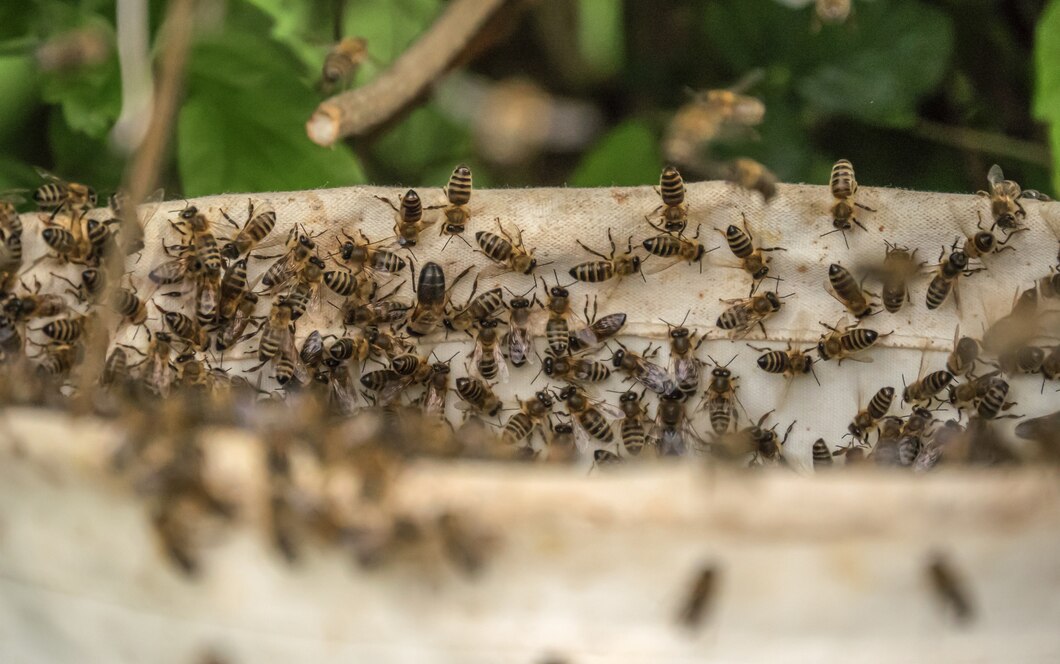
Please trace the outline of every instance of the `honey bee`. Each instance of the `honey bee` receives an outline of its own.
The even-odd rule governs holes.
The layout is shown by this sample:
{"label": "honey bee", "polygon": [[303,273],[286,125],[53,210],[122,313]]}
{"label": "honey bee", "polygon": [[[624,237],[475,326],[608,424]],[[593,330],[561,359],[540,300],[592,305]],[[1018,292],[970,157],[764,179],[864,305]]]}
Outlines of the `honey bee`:
{"label": "honey bee", "polygon": [[524,295],[513,297],[509,302],[509,310],[508,331],[502,336],[501,343],[508,359],[514,367],[520,367],[528,363],[533,363],[534,350],[530,327],[531,307],[536,301],[536,293],[532,301]]}
{"label": "honey bee", "polygon": [[720,329],[735,331],[740,338],[747,335],[756,325],[761,328],[763,335],[766,335],[764,321],[775,313],[779,311],[782,305],[781,297],[773,292],[766,292],[761,294],[756,294],[749,297],[723,300],[721,302],[731,305],[723,311],[717,320],[717,325]]}
{"label": "honey bee", "polygon": [[903,402],[929,405],[939,392],[946,389],[954,379],[954,375],[946,370],[939,370],[930,373],[905,387],[903,394]]}
{"label": "honey bee", "polygon": [[129,382],[131,377],[128,356],[124,349],[120,346],[116,346],[106,358],[100,380],[101,385],[107,387],[124,386]]}
{"label": "honey bee", "polygon": [[678,622],[690,629],[697,628],[707,614],[716,591],[718,573],[714,565],[707,565],[698,570],[692,580],[687,596],[682,603],[678,616]]}
{"label": "honey bee", "polygon": [[881,336],[887,336],[892,333],[881,335],[875,330],[848,325],[844,318],[834,327],[825,323],[819,323],[830,331],[822,336],[817,346],[819,356],[822,362],[837,358],[840,364],[846,359],[862,362],[871,362],[872,358],[854,358],[854,354],[865,351],[874,345]]}
{"label": "honey bee", "polygon": [[458,396],[469,405],[471,411],[481,413],[493,418],[502,410],[503,403],[487,384],[476,378],[462,377],[457,379],[456,386]]}
{"label": "honey bee", "polygon": [[746,190],[759,192],[767,204],[776,194],[777,178],[772,172],[759,162],[748,158],[737,158],[729,165],[726,180]]}
{"label": "honey bee", "polygon": [[627,318],[626,313],[614,313],[597,318],[596,300],[594,298],[592,315],[588,310],[588,296],[584,312],[588,325],[569,332],[569,342],[568,349],[571,354],[580,354],[594,349],[615,335],[623,328]]}
{"label": "honey bee", "polygon": [[276,224],[276,212],[270,209],[254,214],[255,208],[253,201],[248,199],[247,219],[241,228],[223,209],[221,213],[229,223],[239,229],[235,237],[221,248],[221,255],[231,260],[247,255],[270,235]]}
{"label": "honey bee", "polygon": [[292,320],[297,320],[304,315],[311,305],[319,304],[320,286],[323,282],[324,278],[325,263],[319,258],[311,255],[296,276],[293,284],[289,290],[283,295],[282,299],[290,304],[292,309]]}
{"label": "honey bee", "polygon": [[170,333],[189,344],[196,349],[203,350],[207,347],[209,340],[207,330],[194,319],[182,313],[174,311],[168,311],[162,308],[158,304],[153,302],[154,306],[163,314],[163,320]]}
{"label": "honey bee", "polygon": [[171,361],[172,351],[172,337],[167,333],[162,331],[153,333],[149,332],[149,344],[145,353],[131,346],[125,346],[144,356],[143,360],[132,368],[138,369],[138,379],[150,393],[157,397],[163,398],[167,397],[174,377],[174,369]]}
{"label": "honey bee", "polygon": [[738,386],[738,378],[727,368],[735,358],[735,355],[726,365],[722,365],[712,358],[710,358],[714,365],[709,383],[699,410],[706,410],[713,430],[716,435],[724,434],[737,423],[737,406],[739,402],[736,393]]}
{"label": "honey bee", "polygon": [[324,335],[318,330],[313,330],[303,341],[301,349],[299,351],[299,357],[303,365],[308,369],[314,369],[323,363],[325,352],[325,342]]}
{"label": "honey bee", "polygon": [[676,387],[685,394],[686,399],[697,392],[700,385],[702,361],[695,357],[695,353],[705,338],[696,339],[697,334],[684,327],[688,313],[680,325],[674,326],[667,323],[671,342],[669,366],[669,372],[673,376]]}
{"label": "honey bee", "polygon": [[815,361],[803,350],[793,349],[789,342],[787,350],[776,350],[751,346],[752,349],[762,353],[757,359],[758,366],[764,371],[774,374],[781,374],[790,379],[799,375],[812,374],[819,386],[820,384],[813,368]]}
{"label": "honey bee", "polygon": [[37,172],[46,182],[33,192],[33,199],[40,210],[53,212],[52,218],[62,211],[66,211],[72,214],[84,211],[95,207],[97,202],[97,194],[92,187],[82,184],[65,181],[42,169],[36,168]]}
{"label": "honey bee", "polygon": [[3,312],[16,323],[36,318],[43,318],[61,315],[67,312],[69,308],[62,296],[57,294],[40,294],[40,282],[35,280],[35,287],[32,293],[20,296],[14,295],[9,296],[3,304]]}
{"label": "honey bee", "polygon": [[534,256],[534,251],[526,249],[523,243],[521,230],[517,226],[515,239],[505,230],[497,217],[496,222],[500,231],[500,235],[485,231],[476,232],[475,237],[482,253],[496,264],[505,267],[513,272],[529,275],[538,267],[538,262]]}
{"label": "honey bee", "polygon": [[875,313],[871,307],[866,293],[853,277],[850,272],[837,263],[832,263],[829,268],[828,275],[829,292],[834,298],[846,307],[849,312],[857,318],[862,318]]}
{"label": "honey bee", "polygon": [[529,446],[535,431],[542,430],[553,407],[553,400],[547,391],[539,391],[531,398],[524,401],[519,400],[520,410],[509,418],[501,432],[501,439],[508,445],[517,446],[525,444]]}
{"label": "honey bee", "polygon": [[359,304],[355,302],[346,303],[354,306],[343,307],[343,323],[348,326],[368,327],[382,325],[401,325],[406,319],[413,308],[407,303],[386,299],[381,299],[365,304]]}
{"label": "honey bee", "polygon": [[278,258],[266,270],[259,279],[266,288],[268,293],[274,293],[285,286],[289,281],[301,272],[303,268],[315,254],[316,245],[313,239],[296,226],[290,231],[284,244],[286,251],[279,256],[254,256],[259,259]]}
{"label": "honey bee", "polygon": [[646,271],[652,274],[660,272],[679,263],[683,260],[689,264],[698,263],[702,273],[702,259],[705,254],[714,251],[717,247],[707,250],[698,240],[701,227],[697,227],[696,234],[690,239],[681,236],[665,233],[645,239],[642,244],[646,251],[653,256],[670,259],[658,266]]}
{"label": "honey bee", "polygon": [[849,248],[846,236],[846,231],[851,230],[855,224],[867,233],[867,229],[855,216],[855,207],[868,211],[876,211],[855,201],[855,197],[858,187],[851,162],[845,159],[840,159],[833,166],[830,179],[830,188],[832,195],[835,200],[831,209],[832,223],[834,230],[821,235],[823,237],[835,232],[842,233],[845,245]]}
{"label": "honey bee", "polygon": [[957,284],[958,277],[971,275],[982,269],[968,269],[968,256],[962,250],[955,250],[944,261],[941,256],[936,275],[932,280],[929,285],[926,297],[926,305],[929,310],[937,309],[947,300],[952,292],[958,311],[960,306],[959,294]]}
{"label": "honey bee", "polygon": [[426,389],[418,401],[426,417],[444,419],[448,392],[451,369],[449,362],[435,362],[431,367],[430,375],[426,382]]}
{"label": "honey bee", "polygon": [[567,354],[570,344],[571,325],[570,320],[575,316],[571,311],[569,291],[558,284],[557,277],[557,285],[549,288],[542,278],[542,283],[549,295],[546,307],[548,315],[545,327],[545,333],[546,341],[553,356],[560,357]]}
{"label": "honey bee", "polygon": [[694,430],[686,411],[683,392],[676,388],[660,397],[656,413],[656,418],[647,440],[648,444],[658,451],[659,456],[683,456],[688,453],[690,446],[698,443],[699,439]]}
{"label": "honey bee", "polygon": [[86,241],[79,240],[73,233],[66,229],[56,225],[46,225],[41,232],[41,237],[50,250],[54,253],[54,258],[64,264],[70,262],[81,263],[85,262],[91,250],[91,244]]}
{"label": "honey bee", "polygon": [[369,354],[369,343],[366,337],[362,335],[350,336],[335,338],[326,346],[323,362],[326,366],[333,368],[346,363],[359,363],[367,359]]}
{"label": "honey bee", "polygon": [[784,446],[794,427],[795,421],[790,424],[782,438],[775,432],[776,424],[767,429],[762,426],[764,422],[774,411],[769,411],[759,418],[757,422],[746,429],[743,433],[750,444],[753,456],[749,465],[760,465],[763,461],[784,463],[783,452]]}
{"label": "honey bee", "polygon": [[[1004,240],[999,240],[992,230],[984,230],[982,226],[982,217],[981,212],[977,211],[979,219],[977,225],[978,231],[973,235],[966,238],[962,246],[964,253],[971,259],[977,258],[981,260],[985,255],[1000,253],[1005,250],[1015,250],[1015,247],[1008,244],[1017,233],[1029,230],[1025,227],[1019,227],[1010,231]],[[956,250],[961,238],[957,238],[951,248]]]}
{"label": "honey bee", "polygon": [[620,396],[619,405],[623,415],[619,422],[619,430],[624,454],[631,456],[638,456],[644,448],[646,441],[646,433],[648,420],[647,411],[643,404],[643,393],[639,395],[633,391],[627,391]]}
{"label": "honey bee", "polygon": [[414,347],[404,335],[398,335],[374,325],[370,325],[363,328],[369,343],[371,352],[375,354],[381,354],[386,357],[390,358],[410,352]]}
{"label": "honey bee", "polygon": [[582,383],[586,382],[597,383],[605,381],[610,377],[611,371],[604,363],[581,358],[573,358],[569,356],[555,356],[547,353],[543,363],[542,371],[552,380],[576,383]]}
{"label": "honey bee", "polygon": [[994,376],[988,382],[982,397],[976,407],[976,413],[981,420],[988,420],[1018,418],[1023,416],[1010,414],[1002,416],[1001,412],[1017,404],[1005,401],[1009,390],[1009,383],[999,376]]}
{"label": "honey bee", "polygon": [[498,324],[496,319],[488,318],[478,323],[478,329],[474,349],[471,355],[471,363],[474,373],[484,380],[506,383],[508,379],[508,371],[504,357],[501,351],[500,340],[496,329]]}
{"label": "honey bee", "polygon": [[181,233],[190,235],[190,246],[195,257],[202,267],[203,271],[210,275],[220,275],[223,264],[223,260],[219,244],[211,229],[212,225],[202,212],[196,206],[188,206],[180,211],[178,216],[180,221],[175,226]]}
{"label": "honey bee", "polygon": [[585,262],[570,268],[569,273],[574,280],[590,283],[600,283],[615,278],[619,279],[634,274],[641,274],[641,259],[633,254],[632,245],[632,236],[628,237],[626,253],[616,258],[616,246],[609,227],[607,233],[611,249],[611,256],[606,256],[589,248],[579,240],[575,240],[583,249],[603,260]]}
{"label": "honey bee", "polygon": [[331,291],[344,298],[352,299],[357,302],[362,302],[370,300],[377,285],[373,279],[362,272],[358,273],[342,270],[331,270],[322,273],[322,281]]}
{"label": "honey bee", "polygon": [[866,407],[856,414],[848,427],[849,434],[858,442],[865,440],[871,430],[877,427],[877,423],[885,417],[890,409],[895,395],[895,388],[888,386],[880,389],[873,395]]}
{"label": "honey bee", "polygon": [[958,621],[965,623],[970,621],[974,618],[975,612],[966,586],[963,580],[953,568],[949,560],[940,554],[936,554],[929,562],[926,568],[926,574],[929,585],[935,595],[948,611],[952,612]]}
{"label": "honey bee", "polygon": [[37,365],[36,370],[38,375],[54,378],[59,378],[67,375],[75,365],[81,361],[83,354],[83,346],[79,344],[59,342],[43,344],[40,355],[42,359]]}
{"label": "honey bee", "polygon": [[552,463],[567,463],[577,460],[577,450],[573,425],[569,422],[561,422],[551,427],[551,431],[547,441],[548,445],[545,459]]}
{"label": "honey bee", "polygon": [[338,87],[344,87],[351,84],[360,66],[368,59],[367,42],[363,37],[345,37],[336,43],[329,51],[325,58],[322,69],[321,87],[329,92]]}
{"label": "honey bee", "polygon": [[815,471],[819,471],[833,465],[833,461],[832,454],[829,450],[827,443],[821,437],[812,444],[811,453],[812,463]]}
{"label": "honey bee", "polygon": [[992,217],[995,225],[1005,230],[1012,230],[1021,227],[1020,218],[1026,218],[1026,212],[1018,200],[1025,194],[1019,184],[1014,181],[1004,179],[1004,175],[999,165],[995,164],[988,170],[987,178],[989,191],[978,191],[977,195],[989,198]]}
{"label": "honey bee", "polygon": [[573,426],[575,445],[580,454],[584,455],[598,445],[611,445],[614,441],[614,432],[605,413],[614,417],[609,406],[601,402],[596,402],[588,398],[584,391],[573,385],[563,389],[559,395],[560,399],[565,402]]}
{"label": "honey bee", "polygon": [[448,329],[459,331],[467,330],[491,317],[505,306],[502,288],[498,287],[484,292],[476,296],[478,285],[477,276],[465,305],[457,310],[456,313],[446,318],[443,322]]}
{"label": "honey bee", "polygon": [[39,331],[52,340],[63,343],[72,343],[82,338],[88,330],[90,326],[99,321],[95,313],[83,315],[77,315],[65,318],[56,319],[32,331]]}
{"label": "honey bee", "polygon": [[998,365],[1004,373],[1011,375],[1020,373],[1031,374],[1037,373],[1041,370],[1045,357],[1045,351],[1041,348],[1034,346],[1020,346],[1007,349],[998,355]]}
{"label": "honey bee", "polygon": [[388,204],[397,214],[397,219],[394,229],[398,244],[402,247],[413,247],[417,244],[420,232],[430,224],[423,220],[423,207],[421,199],[415,190],[410,189],[403,195],[399,197],[399,204],[395,205],[390,199],[378,196],[376,198]]}
{"label": "honey bee", "polygon": [[472,192],[472,174],[470,168],[462,164],[456,167],[451,175],[447,185],[443,190],[447,200],[447,204],[442,206],[433,206],[427,209],[444,208],[443,213],[445,220],[441,225],[440,234],[457,235],[462,234],[471,216],[468,207]]}
{"label": "honey bee", "polygon": [[239,300],[234,311],[222,318],[222,324],[218,332],[215,343],[216,349],[222,352],[236,344],[249,338],[254,335],[244,336],[245,331],[250,322],[258,318],[254,315],[260,297],[252,291],[248,291]]}
{"label": "honey bee", "polygon": [[294,350],[294,328],[292,306],[285,301],[277,300],[272,306],[268,317],[261,331],[257,353],[258,361],[262,363],[250,370],[255,371],[290,350],[289,356],[298,355]]}
{"label": "honey bee", "polygon": [[[444,271],[441,266],[433,262],[427,262],[420,271],[418,285],[414,290],[417,299],[405,330],[410,336],[419,337],[425,336],[436,330],[443,322],[449,291],[446,287]],[[471,268],[469,267],[459,274],[450,287],[455,286]]]}
{"label": "honey bee", "polygon": [[663,203],[645,218],[651,223],[650,218],[661,211],[660,218],[663,230],[667,233],[679,234],[684,232],[687,222],[688,206],[685,200],[686,190],[684,181],[678,170],[672,166],[668,166],[663,169],[660,178],[660,183],[658,191]]}
{"label": "honey bee", "polygon": [[741,213],[743,220],[743,230],[734,225],[729,225],[727,229],[723,234],[730,249],[734,256],[741,261],[741,266],[752,278],[756,282],[762,280],[768,275],[770,258],[765,253],[776,251],[787,251],[781,247],[774,247],[766,248],[754,246],[754,239],[749,230],[746,215]]}
{"label": "honey bee", "polygon": [[628,378],[640,382],[646,389],[661,395],[666,394],[677,388],[667,371],[662,367],[649,360],[658,355],[659,347],[652,350],[650,345],[643,355],[630,351],[619,342],[615,342],[621,347],[612,356],[611,361],[614,368],[626,374]]}
{"label": "honey bee", "polygon": [[897,313],[907,301],[910,301],[908,281],[919,272],[920,264],[915,263],[916,248],[910,253],[908,249],[885,241],[886,247],[886,253],[882,268],[882,302],[885,309],[891,313]]}
{"label": "honey bee", "polygon": [[360,382],[365,389],[378,394],[376,403],[384,407],[388,406],[406,389],[411,385],[412,381],[408,376],[404,376],[391,368],[386,368],[365,373],[360,376]]}
{"label": "honey bee", "polygon": [[132,325],[141,325],[147,320],[147,310],[145,302],[132,290],[124,288],[116,288],[111,293],[111,307],[124,318],[126,322]]}
{"label": "honey bee", "polygon": [[359,240],[351,236],[343,228],[341,232],[348,239],[341,244],[339,254],[343,261],[356,272],[360,272],[366,269],[376,273],[387,274],[399,274],[406,266],[405,260],[393,252],[375,247],[362,232],[358,230]]}

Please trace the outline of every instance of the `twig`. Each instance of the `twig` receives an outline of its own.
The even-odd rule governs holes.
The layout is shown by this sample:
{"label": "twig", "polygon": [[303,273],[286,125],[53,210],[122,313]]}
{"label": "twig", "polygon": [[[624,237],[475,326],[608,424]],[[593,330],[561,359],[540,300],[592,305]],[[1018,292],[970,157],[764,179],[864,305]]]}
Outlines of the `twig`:
{"label": "twig", "polygon": [[153,85],[149,44],[149,28],[147,0],[118,0],[116,14],[118,51],[122,85],[122,107],[120,115],[111,132],[111,142],[124,153],[129,154],[138,147],[145,136],[151,118]]}
{"label": "twig", "polygon": [[1010,137],[1000,134],[961,127],[951,126],[921,119],[911,130],[914,135],[938,143],[974,152],[993,154],[1024,162],[1046,167],[1051,167],[1052,161],[1048,147],[1039,143]]}
{"label": "twig", "polygon": [[425,89],[451,66],[487,22],[508,0],[454,0],[422,37],[407,50],[385,71],[369,84],[357,89],[341,93],[322,102],[307,122],[306,131],[311,140],[322,146],[330,146],[343,137],[361,134],[383,123],[422,94]]}

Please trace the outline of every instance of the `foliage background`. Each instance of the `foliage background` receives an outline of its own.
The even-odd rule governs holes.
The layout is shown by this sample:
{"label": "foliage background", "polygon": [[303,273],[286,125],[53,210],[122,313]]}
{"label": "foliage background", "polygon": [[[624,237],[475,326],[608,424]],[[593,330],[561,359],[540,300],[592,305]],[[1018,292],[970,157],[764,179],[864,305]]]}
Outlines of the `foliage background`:
{"label": "foliage background", "polygon": [[[428,100],[379,134],[353,144],[325,150],[307,141],[303,123],[323,96],[313,87],[334,29],[334,0],[232,0],[208,3],[212,19],[199,24],[163,184],[170,198],[222,192],[300,189],[361,183],[441,185],[456,162],[473,166],[477,184],[498,186],[646,184],[656,181],[661,163],[660,138],[673,111],[688,99],[685,89],[727,88],[752,68],[763,68],[764,78],[751,92],[766,103],[767,115],[755,138],[742,137],[715,147],[719,155],[748,155],[764,163],[786,181],[826,182],[831,163],[840,156],[853,159],[862,183],[942,191],[974,191],[985,186],[985,171],[996,161],[1025,186],[1057,195],[1060,183],[1046,156],[1002,156],[933,139],[923,122],[988,132],[1002,142],[1016,138],[1051,147],[1060,156],[1060,0],[855,0],[855,14],[845,25],[812,29],[813,6],[792,7],[773,0],[678,0],[662,3],[627,0],[553,0],[529,5],[468,69],[493,80],[525,76],[555,95],[587,101],[602,112],[604,130],[579,152],[540,155],[517,167],[486,163],[477,152],[471,130]],[[107,137],[122,104],[116,56],[96,68],[47,75],[35,69],[32,47],[67,30],[92,24],[114,33],[114,2],[105,0],[3,2],[0,11],[0,190],[36,186],[35,165],[111,192],[120,182],[124,161],[109,149]],[[342,33],[367,37],[372,58],[358,75],[358,85],[372,78],[422,32],[445,6],[441,0],[347,0]],[[164,14],[164,1],[149,2],[154,30]]]}

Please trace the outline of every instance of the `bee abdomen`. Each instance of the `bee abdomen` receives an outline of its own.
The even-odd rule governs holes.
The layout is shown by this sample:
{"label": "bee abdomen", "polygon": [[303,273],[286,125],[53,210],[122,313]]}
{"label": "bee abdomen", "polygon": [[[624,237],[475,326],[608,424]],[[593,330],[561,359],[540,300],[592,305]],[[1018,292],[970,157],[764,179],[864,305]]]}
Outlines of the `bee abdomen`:
{"label": "bee abdomen", "polygon": [[553,354],[560,356],[567,352],[569,345],[569,326],[565,318],[559,317],[550,317],[546,323],[545,332],[546,340]]}
{"label": "bee abdomen", "polygon": [[377,391],[381,390],[390,383],[400,379],[400,374],[391,369],[380,369],[363,374],[360,378],[361,385],[370,391]]}
{"label": "bee abdomen", "polygon": [[351,272],[343,270],[338,270],[334,271],[326,271],[323,275],[323,282],[334,292],[343,297],[349,297],[354,293],[357,287],[357,279]]}
{"label": "bee abdomen", "polygon": [[622,421],[621,430],[621,435],[625,451],[633,456],[637,456],[643,449],[645,442],[645,433],[643,422],[637,418],[626,418]]}
{"label": "bee abdomen", "polygon": [[742,259],[749,256],[754,252],[753,243],[749,235],[735,225],[729,225],[726,231],[726,240],[730,249],[735,256]]}
{"label": "bee abdomen", "polygon": [[50,182],[41,186],[34,192],[33,197],[34,201],[40,209],[49,211],[57,209],[67,201],[69,191],[67,187],[58,183]]}
{"label": "bee abdomen", "polygon": [[682,176],[676,168],[672,167],[667,167],[661,172],[660,183],[660,194],[664,205],[668,207],[674,207],[679,206],[684,202],[686,190]]}
{"label": "bee abdomen", "polygon": [[1004,406],[1009,388],[1009,384],[1001,378],[994,378],[990,382],[985,394],[977,406],[977,412],[980,417],[984,419],[993,419],[998,415]]}
{"label": "bee abdomen", "polygon": [[505,443],[512,445],[516,445],[521,442],[529,436],[532,430],[533,426],[529,416],[526,413],[520,412],[515,414],[509,419],[504,428],[501,435]]}
{"label": "bee abdomen", "polygon": [[786,372],[790,365],[788,354],[786,352],[778,350],[774,350],[761,354],[757,360],[758,366],[764,371],[775,374],[781,374]]}
{"label": "bee abdomen", "polygon": [[472,174],[470,168],[464,165],[459,165],[454,170],[449,180],[446,192],[447,198],[452,205],[461,206],[469,204],[472,191]]}
{"label": "bee abdomen", "polygon": [[929,284],[926,297],[926,305],[929,310],[933,310],[938,308],[945,302],[949,295],[952,288],[952,282],[940,275],[936,275]]}
{"label": "bee abdomen", "polygon": [[812,446],[812,460],[814,468],[816,469],[833,465],[833,459],[827,445],[823,439],[817,439]]}
{"label": "bee abdomen", "polygon": [[894,387],[884,387],[877,392],[870,401],[867,407],[867,411],[873,420],[878,420],[884,417],[891,407],[895,393]]}
{"label": "bee abdomen", "polygon": [[421,200],[416,191],[411,189],[401,198],[400,210],[401,222],[408,224],[414,224],[419,222],[422,218],[423,209]]}
{"label": "bee abdomen", "polygon": [[843,349],[848,352],[858,352],[869,348],[878,340],[879,334],[874,330],[857,328],[845,333],[841,336],[840,343]]}
{"label": "bee abdomen", "polygon": [[569,273],[571,277],[579,281],[590,283],[597,283],[609,280],[615,276],[614,265],[609,261],[589,261],[570,268]]}
{"label": "bee abdomen", "polygon": [[831,172],[830,185],[831,191],[834,197],[840,199],[845,199],[851,197],[857,190],[857,185],[854,174],[854,170],[851,162],[845,159],[840,159],[834,165]]}
{"label": "bee abdomen", "polygon": [[614,434],[606,418],[598,411],[594,409],[589,409],[579,414],[579,421],[583,427],[592,437],[605,443],[613,442]]}
{"label": "bee abdomen", "polygon": [[658,235],[644,240],[642,244],[645,249],[651,254],[661,257],[671,257],[679,254],[681,250],[681,243],[678,238],[668,235]]}
{"label": "bee abdomen", "polygon": [[487,231],[478,231],[476,234],[476,240],[484,254],[491,259],[497,262],[507,262],[511,256],[513,247],[510,242],[498,235]]}

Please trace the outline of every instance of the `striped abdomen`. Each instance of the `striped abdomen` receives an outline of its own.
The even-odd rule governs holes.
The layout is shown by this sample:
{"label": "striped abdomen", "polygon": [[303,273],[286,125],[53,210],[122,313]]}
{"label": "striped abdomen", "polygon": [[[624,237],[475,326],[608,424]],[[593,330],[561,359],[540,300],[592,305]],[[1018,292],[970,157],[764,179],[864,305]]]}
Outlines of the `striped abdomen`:
{"label": "striped abdomen", "polygon": [[55,320],[45,325],[42,329],[43,333],[50,338],[57,341],[66,342],[74,341],[81,337],[84,332],[86,317],[77,317],[79,318],[61,319]]}
{"label": "striped abdomen", "polygon": [[790,361],[787,352],[779,350],[774,350],[761,354],[757,360],[758,365],[761,369],[770,373],[779,374],[785,373],[790,368]]}
{"label": "striped abdomen", "polygon": [[929,310],[934,310],[941,306],[947,299],[953,287],[953,281],[941,275],[936,275],[929,284],[926,297],[926,305]]}
{"label": "striped abdomen", "polygon": [[33,195],[33,199],[40,209],[49,211],[57,209],[66,203],[69,198],[69,189],[67,185],[63,183],[53,182],[48,182],[36,189]]}
{"label": "striped abdomen", "polygon": [[831,172],[830,187],[833,196],[838,199],[845,199],[854,195],[857,190],[857,183],[855,179],[854,170],[851,162],[845,159],[841,159],[834,164]]}
{"label": "striped abdomen", "polygon": [[591,261],[580,264],[570,268],[569,273],[573,279],[583,282],[592,283],[597,283],[606,281],[612,278],[616,275],[613,262],[605,260],[599,261]]}
{"label": "striped abdomen", "polygon": [[55,251],[60,254],[72,254],[76,249],[77,244],[73,234],[64,229],[56,227],[49,227],[42,230],[42,237],[46,244]]}
{"label": "striped abdomen", "polygon": [[513,247],[511,243],[507,240],[499,235],[486,231],[477,231],[475,237],[482,251],[487,257],[496,262],[507,263],[512,254]]}
{"label": "striped abdomen", "polygon": [[840,338],[840,344],[843,350],[849,353],[857,352],[868,349],[876,342],[879,336],[875,330],[869,329],[856,328],[842,334]]}
{"label": "striped abdomen", "polygon": [[643,448],[645,443],[645,430],[643,418],[633,417],[631,418],[623,418],[620,431],[624,449],[629,454],[635,456],[639,455]]}
{"label": "striped abdomen", "polygon": [[674,207],[682,205],[684,201],[686,189],[682,176],[676,168],[672,167],[665,167],[661,174],[660,181],[660,194],[664,205],[668,207]]}
{"label": "striped abdomen", "polygon": [[894,387],[883,387],[872,398],[867,407],[867,411],[870,417],[875,421],[883,418],[887,413],[892,404],[895,392]]}
{"label": "striped abdomen", "polygon": [[1004,406],[1009,388],[1009,384],[1005,380],[998,378],[991,380],[987,390],[977,407],[977,412],[980,417],[984,419],[994,419],[1000,412]]}
{"label": "striped abdomen", "polygon": [[350,272],[343,269],[338,271],[328,271],[323,274],[323,280],[330,290],[343,297],[349,297],[356,291],[358,283],[356,277]]}
{"label": "striped abdomen", "polygon": [[559,356],[566,354],[569,346],[569,326],[565,317],[561,316],[550,316],[545,327],[545,337],[550,349],[554,355]]}
{"label": "striped abdomen", "polygon": [[146,318],[146,308],[142,306],[142,301],[130,290],[123,288],[118,288],[113,291],[112,296],[112,305],[115,310],[123,316],[130,319],[133,324],[141,324]]}
{"label": "striped abdomen", "polygon": [[579,423],[586,431],[592,437],[605,443],[611,443],[614,438],[614,434],[606,418],[595,408],[590,407],[577,413],[577,418]]}
{"label": "striped abdomen", "polygon": [[752,239],[746,232],[734,225],[729,225],[725,234],[728,245],[733,254],[738,258],[744,259],[751,255],[754,250]]}
{"label": "striped abdomen", "polygon": [[830,453],[827,445],[823,439],[817,439],[812,446],[812,461],[815,469],[823,467],[831,466],[833,462],[832,454]]}
{"label": "striped abdomen", "polygon": [[454,170],[449,180],[446,190],[446,195],[451,205],[460,206],[466,205],[469,203],[472,191],[472,174],[470,169],[464,165],[459,165]]}
{"label": "striped abdomen", "polygon": [[528,437],[533,430],[534,424],[529,416],[524,412],[518,412],[511,417],[505,425],[501,435],[504,442],[511,445],[517,445]]}
{"label": "striped abdomen", "polygon": [[196,234],[194,238],[194,248],[195,254],[202,264],[206,272],[213,274],[220,274],[222,267],[222,258],[218,242],[212,233],[205,232]]}
{"label": "striped abdomen", "polygon": [[406,263],[401,257],[394,253],[386,250],[374,250],[370,252],[369,263],[370,268],[379,272],[394,274],[399,272],[405,268]]}
{"label": "striped abdomen", "polygon": [[611,369],[601,362],[586,360],[581,360],[576,363],[574,368],[573,377],[575,380],[585,382],[601,382],[607,380],[611,374]]}
{"label": "striped abdomen", "polygon": [[255,216],[246,223],[236,236],[232,242],[225,246],[225,255],[230,258],[235,258],[239,255],[247,253],[270,234],[276,225],[276,213],[270,210]]}
{"label": "striped abdomen", "polygon": [[405,195],[401,197],[400,206],[399,210],[401,222],[407,224],[417,224],[422,218],[423,209],[421,199],[415,191],[410,189]]}
{"label": "striped abdomen", "polygon": [[675,236],[663,234],[645,239],[642,244],[645,249],[651,254],[661,257],[670,257],[679,255],[682,249],[682,241]]}

